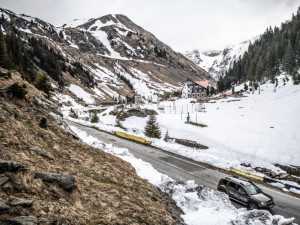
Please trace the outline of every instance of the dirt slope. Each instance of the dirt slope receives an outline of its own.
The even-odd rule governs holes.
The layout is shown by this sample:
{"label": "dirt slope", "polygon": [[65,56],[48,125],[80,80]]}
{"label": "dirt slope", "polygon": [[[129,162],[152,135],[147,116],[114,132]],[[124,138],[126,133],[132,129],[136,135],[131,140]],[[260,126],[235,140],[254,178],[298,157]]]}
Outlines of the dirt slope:
{"label": "dirt slope", "polygon": [[[48,114],[49,110],[55,112],[55,105],[48,104],[43,94],[32,86],[23,80],[17,72],[0,69],[0,100],[1,104],[0,111],[0,170],[2,161],[12,161],[21,163],[22,167],[13,172],[4,172],[0,177],[6,177],[10,179],[0,185],[0,222],[8,218],[19,216],[35,216],[41,224],[169,224],[183,223],[181,219],[177,216],[180,211],[174,204],[171,199],[144,180],[137,176],[134,169],[130,164],[99,149],[93,148],[82,143],[69,133],[62,130],[56,121]],[[44,182],[40,179],[33,178],[37,172],[47,172],[71,175],[74,179],[74,184],[71,191],[66,191],[59,184]],[[10,98],[4,89],[15,82],[26,83],[28,92],[24,99]],[[47,128],[42,128],[38,125],[43,117],[46,118]],[[1,204],[8,206],[5,210]]]}

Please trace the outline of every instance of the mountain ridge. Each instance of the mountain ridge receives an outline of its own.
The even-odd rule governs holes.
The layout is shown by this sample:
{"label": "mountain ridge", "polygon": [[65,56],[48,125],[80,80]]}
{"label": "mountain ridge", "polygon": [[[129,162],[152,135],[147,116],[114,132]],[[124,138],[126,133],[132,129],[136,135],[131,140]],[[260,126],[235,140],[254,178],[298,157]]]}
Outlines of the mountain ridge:
{"label": "mountain ridge", "polygon": [[[55,27],[51,24],[30,16],[15,14],[8,10],[0,9],[2,13],[1,27],[4,33],[13,31],[20,32],[24,40],[33,37],[40,39],[61,54],[68,62],[61,63],[68,68],[71,63],[79,62],[93,77],[95,81],[95,87],[89,88],[95,98],[98,98],[100,102],[111,102],[120,95],[124,98],[128,97],[132,97],[136,94],[140,94],[146,100],[164,96],[169,93],[179,91],[182,83],[188,78],[193,79],[206,79],[214,81],[214,79],[204,70],[195,65],[180,53],[174,51],[170,47],[159,40],[151,33],[145,30],[131,21],[127,16],[120,14],[115,15],[111,14],[94,19],[82,20],[77,20],[77,26],[65,24],[61,27]],[[78,85],[67,70],[62,72],[62,77],[67,87],[74,82]],[[89,85],[83,82],[83,86],[89,86]]]}
{"label": "mountain ridge", "polygon": [[248,49],[249,44],[254,42],[259,36],[256,36],[252,38],[234,45],[229,45],[225,47],[221,50],[214,50],[200,51],[196,49],[191,51],[187,51],[183,54],[197,65],[205,69],[209,73],[216,79],[219,79],[221,75],[226,73],[236,60],[245,53]]}

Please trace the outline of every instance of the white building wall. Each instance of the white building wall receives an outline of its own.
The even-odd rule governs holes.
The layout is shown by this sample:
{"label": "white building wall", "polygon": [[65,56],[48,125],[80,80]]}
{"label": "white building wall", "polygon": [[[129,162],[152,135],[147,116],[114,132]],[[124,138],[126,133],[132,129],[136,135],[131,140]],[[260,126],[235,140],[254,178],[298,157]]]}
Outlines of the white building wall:
{"label": "white building wall", "polygon": [[192,93],[192,86],[188,87],[188,84],[192,82],[191,81],[187,81],[184,85],[182,91],[181,98],[186,98],[184,99],[191,98],[201,98],[206,96],[206,89],[202,88],[199,92]]}
{"label": "white building wall", "polygon": [[187,82],[186,82],[182,90],[182,94],[181,98],[186,98],[184,99],[188,98],[188,89]]}

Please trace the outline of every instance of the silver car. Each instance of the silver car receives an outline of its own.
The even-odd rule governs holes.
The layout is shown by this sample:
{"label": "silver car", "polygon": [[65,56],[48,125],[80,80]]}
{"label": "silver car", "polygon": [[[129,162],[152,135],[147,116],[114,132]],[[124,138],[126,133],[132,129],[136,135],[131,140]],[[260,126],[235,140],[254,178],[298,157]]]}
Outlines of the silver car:
{"label": "silver car", "polygon": [[230,177],[225,177],[223,178],[219,181],[217,189],[222,192],[224,192],[229,195],[229,198],[234,200],[240,203],[245,205],[250,209],[270,209],[274,207],[275,205],[275,201],[274,203],[273,197],[265,193],[258,187],[253,183],[251,181],[242,179],[238,177],[234,177],[228,176]]}

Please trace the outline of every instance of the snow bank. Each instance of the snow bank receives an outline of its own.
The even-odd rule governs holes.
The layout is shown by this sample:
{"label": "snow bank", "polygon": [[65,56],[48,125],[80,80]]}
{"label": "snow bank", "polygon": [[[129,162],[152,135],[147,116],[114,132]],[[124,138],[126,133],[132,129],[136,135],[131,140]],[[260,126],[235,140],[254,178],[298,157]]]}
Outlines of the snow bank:
{"label": "snow bank", "polygon": [[206,187],[200,186],[195,184],[194,181],[187,181],[187,183],[171,181],[169,182],[165,182],[160,185],[161,189],[172,196],[172,197],[182,209],[185,213],[182,217],[186,223],[191,225],[204,224],[210,225],[229,224],[241,225],[248,224],[253,224],[257,225],[262,224],[292,224],[294,219],[285,219],[284,217],[277,215],[272,215],[269,211],[263,210],[257,210],[247,211],[245,208],[237,209],[232,205],[228,197],[225,193],[218,192]]}
{"label": "snow bank", "polygon": [[227,195],[202,186],[196,185],[193,180],[185,183],[181,182],[177,182],[154,169],[152,165],[134,157],[126,148],[121,148],[115,147],[111,144],[107,144],[73,126],[71,126],[72,131],[76,133],[82,140],[84,142],[94,147],[100,148],[109,153],[119,157],[128,162],[135,168],[138,175],[143,178],[148,180],[152,184],[158,187],[163,191],[171,195],[177,204],[184,212],[183,218],[186,224],[191,225],[195,225],[200,224],[204,225],[235,224],[237,225],[252,224],[258,225],[263,224],[268,224],[272,225],[277,224],[283,225],[292,224],[294,219],[285,219],[284,217],[276,215],[272,216],[270,212],[263,210],[256,210],[248,211],[245,209],[237,209],[231,204]]}

